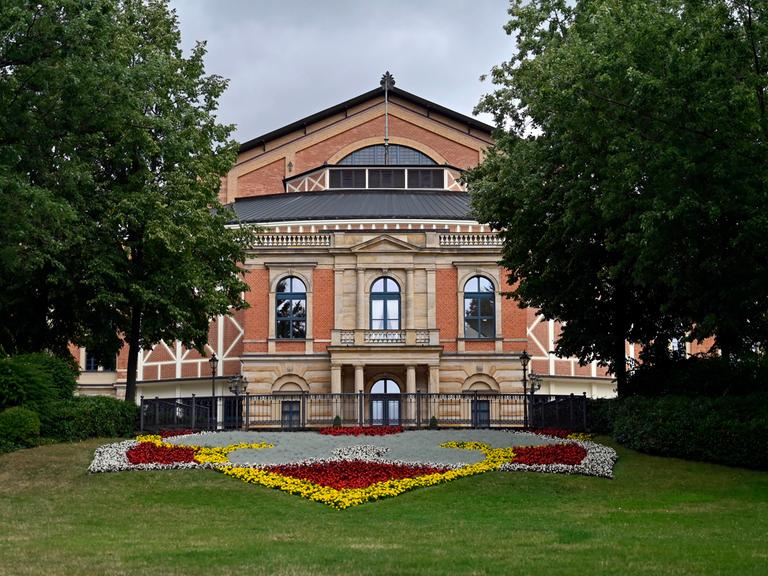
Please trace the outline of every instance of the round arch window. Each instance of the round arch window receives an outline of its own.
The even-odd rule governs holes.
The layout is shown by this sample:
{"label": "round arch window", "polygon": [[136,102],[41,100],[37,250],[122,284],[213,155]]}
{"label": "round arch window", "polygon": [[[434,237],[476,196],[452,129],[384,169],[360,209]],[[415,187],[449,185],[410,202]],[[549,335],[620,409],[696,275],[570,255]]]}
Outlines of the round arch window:
{"label": "round arch window", "polygon": [[400,330],[400,288],[397,282],[393,279],[389,277],[381,277],[374,281],[371,288],[370,303],[370,330]]}
{"label": "round arch window", "polygon": [[495,337],[495,296],[493,283],[487,278],[483,276],[474,276],[465,283],[464,290],[464,326],[465,338],[488,339]]}
{"label": "round arch window", "polygon": [[306,286],[302,280],[293,276],[288,276],[278,282],[276,290],[276,339],[306,339],[307,301]]}

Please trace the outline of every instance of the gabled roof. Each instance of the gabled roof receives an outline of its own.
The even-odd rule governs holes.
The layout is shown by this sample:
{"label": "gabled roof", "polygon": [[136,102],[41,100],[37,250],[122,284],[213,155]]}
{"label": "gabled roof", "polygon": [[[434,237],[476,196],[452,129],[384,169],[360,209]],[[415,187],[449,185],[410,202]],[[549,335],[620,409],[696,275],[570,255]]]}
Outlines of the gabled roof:
{"label": "gabled roof", "polygon": [[234,209],[241,223],[260,223],[290,221],[352,219],[382,219],[401,218],[405,219],[476,220],[472,214],[468,193],[445,191],[367,190],[351,190],[287,193],[241,198],[235,200]]}
{"label": "gabled roof", "polygon": [[[242,144],[239,149],[240,154],[270,141],[315,123],[372,99],[383,96],[384,90],[383,86],[301,119],[285,126],[252,139]],[[393,86],[389,88],[389,94],[398,97],[440,114],[451,119],[465,124],[471,127],[489,134],[493,132],[495,128],[476,119],[459,113],[435,103]]]}

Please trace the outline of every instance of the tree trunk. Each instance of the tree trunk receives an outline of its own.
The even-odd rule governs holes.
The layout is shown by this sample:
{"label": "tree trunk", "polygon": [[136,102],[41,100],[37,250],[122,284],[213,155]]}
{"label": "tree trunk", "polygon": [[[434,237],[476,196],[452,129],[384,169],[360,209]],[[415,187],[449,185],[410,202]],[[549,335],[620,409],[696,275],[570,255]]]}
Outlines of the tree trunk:
{"label": "tree trunk", "polygon": [[137,378],[138,358],[141,351],[141,319],[142,309],[140,305],[136,304],[131,307],[131,328],[128,340],[128,356],[125,401],[135,403]]}

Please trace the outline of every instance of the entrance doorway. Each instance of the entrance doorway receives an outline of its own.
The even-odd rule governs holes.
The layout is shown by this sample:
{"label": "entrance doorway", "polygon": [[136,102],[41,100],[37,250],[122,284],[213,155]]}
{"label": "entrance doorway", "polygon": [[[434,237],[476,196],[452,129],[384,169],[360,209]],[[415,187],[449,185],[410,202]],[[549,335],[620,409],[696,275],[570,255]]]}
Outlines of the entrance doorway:
{"label": "entrance doorway", "polygon": [[370,404],[371,425],[395,426],[400,424],[401,400],[399,385],[393,380],[384,378],[376,381],[371,388]]}
{"label": "entrance doorway", "polygon": [[490,400],[483,400],[473,399],[471,403],[471,424],[473,428],[486,428],[490,427]]}

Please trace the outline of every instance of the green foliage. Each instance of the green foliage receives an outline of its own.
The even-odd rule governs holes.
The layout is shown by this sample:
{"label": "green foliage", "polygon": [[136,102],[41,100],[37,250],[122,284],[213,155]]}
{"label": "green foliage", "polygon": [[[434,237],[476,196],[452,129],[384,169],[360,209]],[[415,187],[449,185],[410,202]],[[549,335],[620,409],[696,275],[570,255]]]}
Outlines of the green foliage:
{"label": "green foliage", "polygon": [[342,422],[340,416],[336,415],[338,416],[335,416],[332,423],[332,427],[335,428],[339,428],[342,426]]}
{"label": "green foliage", "polygon": [[477,110],[493,113],[500,127],[495,147],[467,178],[478,218],[503,232],[503,264],[509,269],[514,295],[523,305],[539,308],[545,317],[565,321],[555,352],[605,364],[617,375],[620,395],[625,393],[624,340],[650,345],[679,335],[698,340],[712,335],[727,358],[768,340],[768,236],[766,160],[768,153],[766,50],[768,43],[768,3],[751,1],[626,0],[622,1],[512,0],[506,31],[515,37],[516,49],[510,60],[494,68],[491,77],[497,89],[482,100]]}
{"label": "green foliage", "polygon": [[676,395],[695,396],[746,395],[768,391],[768,356],[751,354],[743,356],[734,362],[719,356],[697,357],[674,360],[670,359],[641,364],[631,376],[629,383],[630,394],[647,396]]}
{"label": "green foliage", "polygon": [[33,407],[39,404],[58,397],[58,392],[53,383],[53,379],[50,373],[45,371],[42,367],[24,356],[18,357],[0,358],[0,409],[13,406],[26,405]]}
{"label": "green foliage", "polygon": [[438,422],[437,418],[433,415],[430,419],[429,421],[429,425],[428,425],[430,429],[437,429],[438,427]]}
{"label": "green foliage", "polygon": [[40,371],[49,376],[51,385],[59,399],[66,399],[72,397],[77,385],[77,378],[79,374],[79,370],[75,361],[71,354],[67,354],[65,358],[58,357],[46,352],[33,353],[17,356],[15,360],[23,364],[37,368]]}
{"label": "green foliage", "polygon": [[91,397],[80,396],[62,401],[56,401],[49,403],[41,417],[41,434],[45,437],[54,438],[61,441],[72,441],[95,437],[124,437],[132,435],[135,430],[136,420],[138,409],[134,404],[113,398],[98,396]]}
{"label": "green foliage", "polygon": [[611,435],[613,432],[615,416],[620,404],[620,400],[613,398],[609,399],[587,399],[587,431],[593,434],[600,434]]}
{"label": "green foliage", "polygon": [[617,441],[630,448],[647,453],[693,460],[706,461],[768,471],[768,396],[756,395],[736,398],[730,397],[711,398],[701,397],[666,396],[656,398],[634,397],[624,399],[615,414],[613,434]]}
{"label": "green foliage", "polygon": [[28,409],[21,407],[13,407],[0,412],[0,442],[9,445],[34,446],[39,438],[41,429],[40,419],[36,413]]}
{"label": "green foliage", "polygon": [[87,346],[100,360],[113,356],[126,342],[130,348],[127,396],[133,399],[136,360],[140,347],[148,348],[162,339],[201,349],[207,341],[210,318],[244,306],[241,262],[251,233],[224,225],[235,217],[218,200],[221,179],[235,160],[236,144],[229,138],[232,128],[216,122],[216,106],[227,82],[204,72],[205,44],[198,43],[187,58],[182,53],[177,22],[166,1],[52,0],[31,5],[21,0],[0,3],[0,200],[5,208],[0,214],[0,348],[12,353],[50,349],[63,355],[69,342]]}

